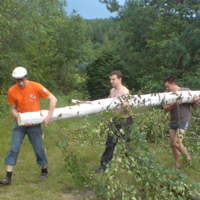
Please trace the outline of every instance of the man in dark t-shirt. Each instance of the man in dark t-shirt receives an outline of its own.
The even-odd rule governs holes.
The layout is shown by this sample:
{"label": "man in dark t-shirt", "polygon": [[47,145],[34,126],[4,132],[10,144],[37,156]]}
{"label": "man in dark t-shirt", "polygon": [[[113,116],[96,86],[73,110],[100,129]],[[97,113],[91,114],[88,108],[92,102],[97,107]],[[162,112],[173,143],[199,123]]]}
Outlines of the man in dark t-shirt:
{"label": "man in dark t-shirt", "polygon": [[[183,152],[186,156],[188,161],[192,161],[192,157],[189,154],[187,148],[183,145],[182,141],[183,141],[186,130],[188,129],[191,121],[192,116],[191,107],[195,110],[198,106],[199,102],[199,96],[194,95],[194,103],[182,103],[181,99],[180,101],[172,105],[164,105],[163,108],[166,114],[169,110],[171,118],[170,122],[169,131],[170,141],[174,158],[175,160],[175,165],[176,169],[181,167],[180,160],[180,153]],[[189,91],[189,89],[187,88],[180,88],[176,83],[176,81],[174,77],[170,76],[166,78],[165,78],[164,82],[166,89],[168,92],[181,91]],[[181,137],[177,137],[179,133],[181,133]]]}

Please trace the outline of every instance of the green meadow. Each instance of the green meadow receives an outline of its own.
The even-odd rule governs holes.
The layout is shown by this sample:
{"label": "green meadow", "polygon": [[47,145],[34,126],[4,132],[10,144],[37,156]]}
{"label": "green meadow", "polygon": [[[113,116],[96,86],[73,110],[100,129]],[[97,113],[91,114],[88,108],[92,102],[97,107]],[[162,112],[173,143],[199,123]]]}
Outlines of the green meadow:
{"label": "green meadow", "polygon": [[[30,143],[27,137],[24,139],[18,158],[17,164],[14,168],[12,179],[12,184],[9,186],[4,186],[0,185],[0,199],[12,199],[21,200],[28,199],[32,200],[57,199],[105,199],[105,197],[99,195],[98,186],[100,179],[105,177],[103,173],[93,173],[91,169],[100,167],[100,158],[105,148],[106,134],[102,135],[96,132],[102,120],[102,113],[85,117],[63,120],[51,122],[47,128],[43,127],[44,139],[44,146],[45,146],[48,159],[48,163],[49,178],[41,183],[38,178],[40,174],[41,168],[37,165],[34,153]],[[4,160],[10,146],[12,128],[15,121],[11,114],[9,114],[0,118],[1,135],[0,133],[0,178],[4,178],[6,174],[6,167],[4,164]],[[162,165],[168,169],[173,170],[172,166],[174,163],[169,142],[168,140],[155,143],[148,143],[148,147],[151,155],[155,158],[157,164]],[[195,169],[190,168],[184,157],[182,157],[182,169],[179,170],[175,169],[174,170],[186,175],[187,175],[187,184],[192,184],[199,181],[200,176],[199,171],[199,155],[191,150],[191,152]],[[58,97],[58,107],[70,105],[68,97]],[[149,108],[142,108],[140,109],[135,109],[134,112],[136,120],[138,115],[148,113]],[[42,101],[42,108],[47,108],[48,106],[45,101]],[[115,197],[110,199],[122,199],[119,194]],[[134,180],[134,177],[128,177],[133,180]],[[126,174],[123,178],[126,179]],[[117,157],[117,150],[115,156]]]}

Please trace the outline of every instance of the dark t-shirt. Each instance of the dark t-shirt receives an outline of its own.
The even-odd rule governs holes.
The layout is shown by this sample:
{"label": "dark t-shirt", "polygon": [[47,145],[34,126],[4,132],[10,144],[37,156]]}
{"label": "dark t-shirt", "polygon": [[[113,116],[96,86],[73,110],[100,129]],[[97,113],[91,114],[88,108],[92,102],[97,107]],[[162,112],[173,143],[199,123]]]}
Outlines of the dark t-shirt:
{"label": "dark t-shirt", "polygon": [[[190,123],[191,122],[192,114],[190,106],[193,104],[189,103],[181,103],[183,104],[179,105],[179,110],[180,116],[178,113],[178,108],[176,105],[170,112],[171,118],[170,123],[179,123],[179,115],[180,117],[180,122],[182,123],[186,123],[186,122]],[[189,91],[189,88],[180,88],[179,92],[180,91]]]}

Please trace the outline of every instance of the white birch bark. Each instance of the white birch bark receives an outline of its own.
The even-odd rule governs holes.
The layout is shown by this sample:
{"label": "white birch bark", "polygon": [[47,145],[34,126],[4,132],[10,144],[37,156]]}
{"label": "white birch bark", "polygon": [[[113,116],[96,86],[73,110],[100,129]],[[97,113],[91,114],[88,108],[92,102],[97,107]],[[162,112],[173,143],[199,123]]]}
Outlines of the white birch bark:
{"label": "white birch bark", "polygon": [[[200,91],[179,91],[177,92],[169,92],[153,94],[147,94],[139,96],[137,95],[132,95],[124,97],[102,99],[91,101],[84,102],[78,101],[79,104],[74,106],[70,106],[59,108],[55,108],[51,121],[66,119],[85,116],[101,112],[107,110],[111,110],[120,109],[122,104],[122,100],[127,100],[132,108],[133,107],[156,106],[164,104],[173,104],[180,100],[184,103],[194,103],[193,97],[195,94],[198,96],[200,95]],[[27,124],[39,124],[43,122],[48,113],[48,110],[42,110],[37,112],[33,112],[19,113],[18,118],[18,122],[19,126],[23,126]]]}

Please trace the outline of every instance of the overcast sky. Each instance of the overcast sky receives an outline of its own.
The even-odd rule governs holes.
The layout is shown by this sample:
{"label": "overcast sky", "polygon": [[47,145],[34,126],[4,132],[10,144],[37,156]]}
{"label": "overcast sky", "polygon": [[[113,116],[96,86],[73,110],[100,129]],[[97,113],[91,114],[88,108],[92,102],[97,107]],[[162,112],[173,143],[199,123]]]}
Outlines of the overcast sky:
{"label": "overcast sky", "polygon": [[[116,13],[110,13],[107,9],[105,4],[99,3],[99,0],[67,0],[67,6],[65,10],[67,11],[67,15],[69,15],[72,13],[73,9],[77,11],[77,14],[79,14],[85,19],[89,19],[104,18],[115,17],[116,15]],[[122,5],[124,4],[125,0],[118,0],[119,4]]]}

